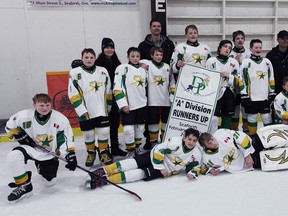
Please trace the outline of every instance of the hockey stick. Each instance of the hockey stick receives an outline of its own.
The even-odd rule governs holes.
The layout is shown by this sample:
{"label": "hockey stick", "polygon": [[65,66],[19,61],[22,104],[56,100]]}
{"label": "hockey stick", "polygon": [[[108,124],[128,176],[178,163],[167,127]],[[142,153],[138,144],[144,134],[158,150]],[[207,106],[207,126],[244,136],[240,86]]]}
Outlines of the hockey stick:
{"label": "hockey stick", "polygon": [[[54,152],[51,151],[45,147],[39,145],[34,142],[32,144],[36,147],[42,150],[63,161],[67,163],[66,159],[58,155]],[[120,189],[125,191],[132,195],[136,196],[141,202],[142,198],[136,193],[132,191],[122,187],[108,180],[103,178],[103,180],[112,185],[119,188]],[[78,168],[83,171],[87,173],[91,176],[92,174],[95,177],[99,178],[100,177],[96,174],[92,172],[85,168],[78,165],[77,164],[77,168]]]}

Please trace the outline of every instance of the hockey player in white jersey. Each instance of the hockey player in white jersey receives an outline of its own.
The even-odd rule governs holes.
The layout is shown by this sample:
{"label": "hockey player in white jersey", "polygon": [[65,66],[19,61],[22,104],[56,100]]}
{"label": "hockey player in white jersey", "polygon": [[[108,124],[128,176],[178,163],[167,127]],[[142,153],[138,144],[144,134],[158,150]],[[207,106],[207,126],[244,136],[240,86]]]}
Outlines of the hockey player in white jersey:
{"label": "hockey player in white jersey", "polygon": [[225,170],[226,172],[234,173],[252,170],[253,168],[253,160],[251,155],[254,151],[251,138],[243,132],[225,129],[218,129],[214,134],[206,133],[202,133],[199,139],[199,143],[203,148],[203,161],[202,174],[206,174],[211,173],[212,175],[216,175]]}
{"label": "hockey player in white jersey", "polygon": [[244,83],[240,82],[240,86],[241,100],[246,112],[248,115],[248,127],[250,135],[256,134],[257,129],[258,113],[260,113],[264,126],[270,125],[272,122],[270,106],[276,96],[274,90],[275,86],[273,68],[271,63],[269,59],[261,57],[262,47],[262,41],[258,39],[253,39],[250,43],[251,57],[248,59],[244,59],[240,68],[241,79]]}
{"label": "hockey player in white jersey", "polygon": [[[108,114],[112,103],[112,95],[111,84],[108,72],[104,67],[95,66],[96,55],[93,49],[88,48],[83,50],[81,54],[83,63],[84,64],[71,70],[69,75],[68,94],[70,100],[77,114],[81,130],[83,134],[84,140],[88,154],[85,165],[89,167],[93,166],[96,156],[96,150],[98,150],[100,161],[105,164],[113,163],[113,159],[110,153],[108,144],[109,134],[109,118]],[[97,136],[98,147],[95,146],[95,128],[97,129],[98,137]]]}
{"label": "hockey player in white jersey", "polygon": [[150,139],[150,142],[146,142],[144,146],[144,150],[150,150],[151,146],[155,145],[158,141],[159,127],[160,119],[162,124],[160,138],[164,137],[164,134],[168,117],[169,117],[170,105],[173,102],[175,89],[175,83],[173,74],[171,73],[170,66],[162,61],[163,55],[163,49],[158,47],[153,47],[150,52],[152,60],[140,60],[140,63],[144,63],[147,67],[148,77],[148,96],[148,115],[147,119]]}
{"label": "hockey player in white jersey", "polygon": [[278,123],[279,121],[283,124],[284,124],[288,125],[288,76],[287,76],[283,78],[282,85],[283,90],[277,95],[274,101],[274,106],[276,114],[277,119]]}
{"label": "hockey player in white jersey", "polygon": [[181,67],[182,67],[186,64],[191,64],[196,65],[201,67],[205,67],[206,62],[208,58],[210,58],[211,54],[211,50],[210,49],[206,44],[200,43],[198,41],[198,28],[194,25],[188,25],[185,29],[185,34],[187,41],[182,43],[180,43],[176,46],[171,59],[171,66],[173,73],[178,74]]}
{"label": "hockey player in white jersey", "polygon": [[163,143],[157,145],[149,152],[136,156],[134,159],[126,159],[100,168],[94,171],[95,174],[102,177],[86,181],[86,186],[93,189],[107,184],[107,181],[102,179],[107,179],[112,182],[117,184],[137,181],[141,180],[148,181],[158,178],[165,178],[177,174],[182,171],[185,170],[187,178],[190,180],[196,179],[200,172],[202,158],[201,149],[196,144],[199,137],[199,131],[189,128],[184,131],[183,138],[179,137],[173,137]]}
{"label": "hockey player in white jersey", "polygon": [[48,186],[52,186],[56,181],[57,172],[59,164],[58,159],[36,147],[33,143],[43,146],[51,151],[63,156],[67,161],[66,168],[74,171],[77,165],[77,161],[75,153],[75,148],[72,130],[68,119],[62,114],[57,111],[51,109],[51,98],[46,94],[36,94],[33,98],[33,105],[35,109],[23,110],[11,116],[6,125],[6,130],[10,139],[16,139],[20,145],[16,147],[8,154],[7,159],[14,181],[8,185],[13,188],[15,188],[8,197],[9,202],[16,201],[26,196],[30,195],[33,189],[31,181],[31,171],[27,171],[25,166],[28,160],[34,160],[39,174],[42,175],[44,181]]}
{"label": "hockey player in white jersey", "polygon": [[[241,65],[243,60],[251,57],[251,53],[249,50],[244,47],[245,39],[245,35],[243,31],[239,30],[234,32],[233,31],[232,35],[234,46],[229,56],[236,59],[238,61],[239,65]],[[239,124],[240,113],[241,113],[242,119],[242,127],[244,132],[248,134],[248,130],[247,113],[246,114],[245,109],[241,104],[241,96],[240,92],[239,85],[236,85],[234,91],[236,95],[235,102],[235,111],[233,116],[232,117],[232,122],[231,129],[236,130],[238,130]]]}
{"label": "hockey player in white jersey", "polygon": [[127,55],[129,62],[128,64],[122,64],[117,67],[115,73],[113,93],[115,97],[118,106],[121,111],[122,123],[124,131],[124,138],[126,146],[126,150],[133,154],[138,151],[141,144],[144,130],[144,123],[146,119],[147,115],[147,106],[146,88],[147,82],[147,73],[145,69],[141,67],[139,63],[140,59],[140,52],[138,48],[134,47],[130,47],[127,52]]}
{"label": "hockey player in white jersey", "polygon": [[218,129],[218,120],[220,116],[222,119],[221,128],[231,129],[232,117],[234,115],[235,105],[235,97],[234,88],[238,85],[239,81],[239,65],[237,61],[233,58],[229,57],[232,47],[232,42],[228,40],[221,40],[218,46],[217,52],[218,56],[209,58],[206,63],[206,68],[218,71],[220,72],[221,80],[221,86],[219,90],[217,103],[216,107],[212,121],[212,124],[210,132],[213,133]]}

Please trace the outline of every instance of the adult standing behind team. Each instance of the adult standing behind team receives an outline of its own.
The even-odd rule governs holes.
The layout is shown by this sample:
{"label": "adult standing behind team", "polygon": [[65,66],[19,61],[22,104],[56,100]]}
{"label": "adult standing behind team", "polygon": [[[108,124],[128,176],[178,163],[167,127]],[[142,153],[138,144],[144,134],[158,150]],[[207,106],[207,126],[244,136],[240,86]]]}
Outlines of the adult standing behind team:
{"label": "adult standing behind team", "polygon": [[163,49],[164,53],[162,62],[169,64],[170,64],[171,57],[175,47],[173,42],[166,36],[161,34],[162,27],[160,21],[154,19],[150,21],[150,30],[151,34],[148,34],[145,38],[145,40],[140,43],[138,47],[139,51],[140,49],[140,53],[141,59],[153,60],[151,58],[150,51],[152,47],[160,47]]}
{"label": "adult standing behind team", "polygon": [[[140,58],[143,59],[152,60],[151,56],[150,51],[152,47],[160,47],[164,50],[162,62],[166,63],[170,65],[171,56],[172,56],[175,47],[174,44],[168,37],[161,34],[162,27],[160,22],[156,19],[152,19],[150,22],[150,30],[151,34],[148,34],[143,41],[139,44],[138,48],[140,52]],[[150,148],[147,146],[151,146],[150,141],[148,127],[145,123],[145,130],[144,135],[146,138],[146,145],[145,143],[146,148]]]}

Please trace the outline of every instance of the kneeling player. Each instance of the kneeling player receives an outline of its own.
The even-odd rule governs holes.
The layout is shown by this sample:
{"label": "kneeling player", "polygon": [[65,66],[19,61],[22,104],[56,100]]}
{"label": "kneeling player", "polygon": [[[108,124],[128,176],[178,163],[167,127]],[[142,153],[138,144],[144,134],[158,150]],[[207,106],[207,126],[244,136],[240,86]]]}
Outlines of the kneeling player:
{"label": "kneeling player", "polygon": [[29,195],[33,188],[31,181],[31,172],[26,170],[25,166],[28,160],[34,160],[39,174],[43,176],[44,180],[48,185],[52,185],[55,183],[59,162],[55,157],[37,148],[37,145],[45,146],[51,151],[60,155],[64,155],[67,162],[66,168],[74,171],[77,165],[77,161],[75,153],[75,148],[72,130],[69,123],[68,119],[63,115],[57,111],[51,109],[51,98],[46,94],[36,94],[33,98],[33,105],[35,109],[25,110],[18,112],[9,119],[6,125],[6,130],[10,139],[14,138],[21,144],[10,152],[7,157],[8,162],[14,181],[8,185],[13,188],[15,188],[8,197],[8,201],[16,201],[24,197]]}
{"label": "kneeling player", "polygon": [[196,146],[199,136],[199,132],[194,129],[190,128],[185,130],[183,138],[179,137],[174,137],[163,143],[157,145],[149,152],[136,156],[134,159],[128,159],[104,166],[94,171],[95,177],[91,174],[91,179],[86,182],[87,186],[89,186],[93,189],[107,184],[107,180],[117,184],[142,180],[149,181],[157,178],[166,177],[179,173],[182,169],[186,171],[188,180],[192,180],[196,178],[200,172],[201,162],[202,157],[200,149]]}

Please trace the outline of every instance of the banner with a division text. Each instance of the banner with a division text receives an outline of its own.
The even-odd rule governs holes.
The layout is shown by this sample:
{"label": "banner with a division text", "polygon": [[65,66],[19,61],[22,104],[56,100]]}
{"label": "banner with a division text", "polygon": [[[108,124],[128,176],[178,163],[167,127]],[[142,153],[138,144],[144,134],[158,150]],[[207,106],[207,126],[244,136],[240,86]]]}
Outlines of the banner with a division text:
{"label": "banner with a division text", "polygon": [[176,90],[173,104],[169,115],[169,119],[167,123],[165,135],[165,140],[166,140],[174,136],[182,136],[183,132],[189,127],[197,129],[201,132],[205,132],[209,131],[216,106],[220,84],[221,79],[219,73],[220,72],[210,70],[192,65],[186,64],[181,70],[178,78]]}

